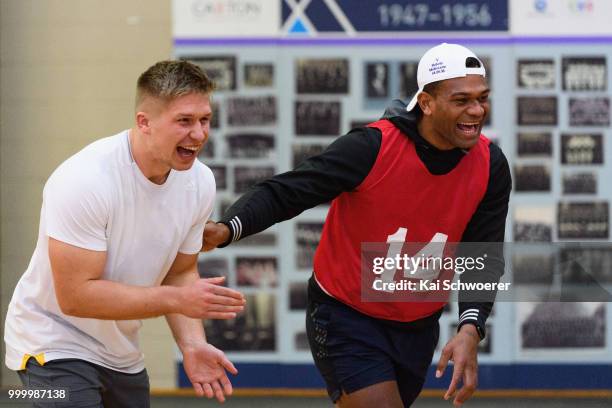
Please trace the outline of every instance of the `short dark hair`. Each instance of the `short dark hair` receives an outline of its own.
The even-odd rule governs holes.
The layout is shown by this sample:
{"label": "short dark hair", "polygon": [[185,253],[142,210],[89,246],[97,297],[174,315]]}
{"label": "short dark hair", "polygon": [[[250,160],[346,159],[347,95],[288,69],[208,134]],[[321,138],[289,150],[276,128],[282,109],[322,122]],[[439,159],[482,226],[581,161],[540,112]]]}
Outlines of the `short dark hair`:
{"label": "short dark hair", "polygon": [[156,63],[141,74],[137,81],[136,102],[136,107],[140,104],[144,98],[148,96],[169,101],[181,96],[196,92],[209,95],[214,89],[214,84],[202,69],[198,66],[186,60],[164,60]]}

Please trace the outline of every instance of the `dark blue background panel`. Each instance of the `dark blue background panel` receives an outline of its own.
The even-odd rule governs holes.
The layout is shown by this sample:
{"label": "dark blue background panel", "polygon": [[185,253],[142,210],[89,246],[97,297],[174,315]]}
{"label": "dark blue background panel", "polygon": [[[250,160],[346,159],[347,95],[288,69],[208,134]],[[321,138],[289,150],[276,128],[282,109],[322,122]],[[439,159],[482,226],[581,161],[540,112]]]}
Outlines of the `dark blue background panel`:
{"label": "dark blue background panel", "polygon": [[309,4],[305,11],[306,14],[318,32],[340,32],[344,31],[341,25],[323,0],[312,0]]}
{"label": "dark blue background panel", "polygon": [[[501,390],[507,389],[522,390],[547,390],[554,389],[589,390],[612,389],[612,365],[608,364],[480,364],[479,369],[479,390],[486,390],[494,389]],[[299,388],[308,389],[325,387],[324,383],[313,364],[246,363],[236,363],[239,372],[237,376],[229,376],[234,387],[253,388]],[[431,366],[425,384],[426,389],[446,389],[450,382],[452,371],[450,365],[441,379],[434,378],[435,366]],[[179,387],[192,387],[182,367],[182,363],[178,363]]]}
{"label": "dark blue background panel", "polygon": [[[508,2],[504,0],[495,1],[483,0],[431,0],[427,1],[419,0],[371,0],[360,2],[357,8],[354,0],[337,0],[336,2],[341,8],[357,32],[424,31],[508,31]],[[314,20],[316,16],[308,16]]]}

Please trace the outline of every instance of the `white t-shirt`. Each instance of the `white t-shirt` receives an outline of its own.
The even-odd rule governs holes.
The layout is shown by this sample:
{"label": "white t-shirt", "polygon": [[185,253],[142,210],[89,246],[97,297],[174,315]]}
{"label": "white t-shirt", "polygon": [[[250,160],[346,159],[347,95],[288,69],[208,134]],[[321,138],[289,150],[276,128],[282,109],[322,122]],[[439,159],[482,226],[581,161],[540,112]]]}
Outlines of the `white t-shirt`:
{"label": "white t-shirt", "polygon": [[45,185],[37,244],[27,270],[18,283],[9,306],[5,327],[6,365],[13,370],[21,370],[25,356],[42,354],[45,361],[63,358],[77,358],[125,373],[136,373],[144,368],[143,355],[139,348],[138,331],[142,324],[140,320],[126,320],[116,321],[74,317],[63,314],[59,308],[54,288],[48,253],[48,237],[85,249],[107,252],[107,260],[102,279],[133,285],[150,287],[160,285],[178,253],[193,254],[200,250],[204,225],[211,214],[215,196],[215,181],[210,169],[197,160],[188,171],[171,171],[163,185],[154,184],[144,176],[132,158],[127,130],[119,134],[94,142],[67,160],[56,169]]}

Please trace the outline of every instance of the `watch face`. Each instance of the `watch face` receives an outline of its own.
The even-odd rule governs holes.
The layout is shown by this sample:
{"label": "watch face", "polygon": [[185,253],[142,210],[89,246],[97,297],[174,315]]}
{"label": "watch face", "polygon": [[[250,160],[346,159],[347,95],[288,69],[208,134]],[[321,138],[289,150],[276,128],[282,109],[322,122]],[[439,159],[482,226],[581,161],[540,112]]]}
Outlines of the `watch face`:
{"label": "watch face", "polygon": [[482,341],[485,337],[486,333],[484,328],[483,328],[479,325],[475,325],[476,328],[478,332],[480,338]]}

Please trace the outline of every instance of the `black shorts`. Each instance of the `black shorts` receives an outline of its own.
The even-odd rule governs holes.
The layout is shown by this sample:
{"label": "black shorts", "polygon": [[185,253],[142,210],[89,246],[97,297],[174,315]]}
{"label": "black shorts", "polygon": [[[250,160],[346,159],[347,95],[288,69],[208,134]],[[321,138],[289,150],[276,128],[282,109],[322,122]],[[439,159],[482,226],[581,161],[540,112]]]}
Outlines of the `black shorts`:
{"label": "black shorts", "polygon": [[102,408],[106,407],[121,408],[146,408],[150,407],[149,386],[149,380],[146,370],[134,374],[130,374],[116,371],[82,360],[74,359],[62,359],[52,360],[41,366],[34,358],[30,358],[25,369],[17,372],[25,388],[40,388],[44,389],[57,388],[63,388],[68,390],[68,401],[44,402],[33,403],[33,407],[39,407]]}
{"label": "black shorts", "polygon": [[338,401],[343,392],[348,394],[377,383],[392,380],[396,381],[404,406],[410,406],[420,393],[439,338],[439,319],[441,310],[433,315],[415,322],[406,323],[392,322],[367,316],[339,302],[331,302],[309,301],[306,319],[306,330],[315,364],[326,382],[328,394],[334,403]]}

